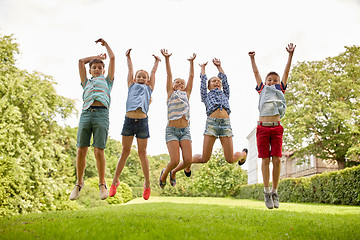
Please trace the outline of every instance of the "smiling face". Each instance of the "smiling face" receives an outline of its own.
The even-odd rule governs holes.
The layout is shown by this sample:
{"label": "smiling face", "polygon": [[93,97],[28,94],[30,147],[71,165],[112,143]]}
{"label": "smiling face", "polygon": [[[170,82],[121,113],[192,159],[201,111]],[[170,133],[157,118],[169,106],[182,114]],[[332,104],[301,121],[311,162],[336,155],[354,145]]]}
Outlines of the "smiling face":
{"label": "smiling face", "polygon": [[173,89],[174,91],[178,90],[183,91],[185,90],[185,80],[178,78],[174,80],[173,83]]}
{"label": "smiling face", "polygon": [[220,78],[216,77],[212,77],[208,82],[208,88],[209,90],[216,89],[216,88],[221,89],[222,87],[222,83]]}
{"label": "smiling face", "polygon": [[93,78],[94,77],[98,77],[103,74],[105,73],[104,66],[102,63],[92,63],[91,67],[90,67],[89,71]]}
{"label": "smiling face", "polygon": [[280,78],[278,74],[274,72],[269,73],[266,77],[265,81],[265,85],[271,86],[276,84],[280,84]]}
{"label": "smiling face", "polygon": [[134,82],[140,84],[148,84],[149,78],[149,76],[147,72],[142,70],[140,70],[136,72]]}

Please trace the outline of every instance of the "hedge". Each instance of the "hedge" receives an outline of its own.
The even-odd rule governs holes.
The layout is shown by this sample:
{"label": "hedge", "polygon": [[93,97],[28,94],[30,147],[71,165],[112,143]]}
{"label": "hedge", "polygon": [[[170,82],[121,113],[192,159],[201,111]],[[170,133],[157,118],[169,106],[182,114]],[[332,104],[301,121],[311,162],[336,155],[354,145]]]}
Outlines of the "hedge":
{"label": "hedge", "polygon": [[[360,166],[355,166],[357,167],[348,168],[338,171],[322,173],[311,177],[291,178],[280,180],[278,188],[279,195],[281,202],[307,202],[331,204],[354,205],[360,205]],[[254,199],[263,200],[263,184],[255,184],[251,185],[240,186],[238,190],[233,196],[237,198],[248,199]]]}

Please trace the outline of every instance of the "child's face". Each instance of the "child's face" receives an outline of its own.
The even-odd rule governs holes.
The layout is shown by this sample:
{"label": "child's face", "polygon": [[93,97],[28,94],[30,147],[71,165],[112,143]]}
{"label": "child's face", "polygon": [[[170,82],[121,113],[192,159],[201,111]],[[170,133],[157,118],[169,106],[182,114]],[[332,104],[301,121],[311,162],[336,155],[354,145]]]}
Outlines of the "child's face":
{"label": "child's face", "polygon": [[175,79],[173,83],[173,90],[177,91],[176,90],[184,91],[185,89],[185,80],[181,79]]}
{"label": "child's face", "polygon": [[276,75],[271,75],[267,76],[265,83],[265,85],[267,85],[271,86],[276,84],[280,84],[280,77]]}
{"label": "child's face", "polygon": [[147,76],[146,72],[142,71],[139,71],[136,75],[134,81],[135,83],[142,84],[148,84],[148,74]]}
{"label": "child's face", "polygon": [[209,90],[216,89],[216,88],[221,89],[222,87],[222,83],[220,78],[216,77],[213,77],[209,80],[209,84],[208,88]]}
{"label": "child's face", "polygon": [[93,78],[94,77],[98,77],[103,74],[105,73],[104,67],[102,63],[93,63],[90,68],[89,71]]}

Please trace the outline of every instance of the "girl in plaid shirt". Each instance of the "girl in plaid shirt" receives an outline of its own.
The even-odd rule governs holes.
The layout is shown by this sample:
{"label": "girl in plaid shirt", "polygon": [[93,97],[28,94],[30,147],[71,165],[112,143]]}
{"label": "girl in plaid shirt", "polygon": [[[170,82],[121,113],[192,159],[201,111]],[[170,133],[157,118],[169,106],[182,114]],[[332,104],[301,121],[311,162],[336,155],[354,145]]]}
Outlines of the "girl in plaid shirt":
{"label": "girl in plaid shirt", "polygon": [[[204,134],[203,153],[194,155],[192,159],[192,163],[205,163],[209,161],[212,153],[213,146],[217,138],[220,139],[224,153],[224,157],[228,163],[238,162],[240,166],[246,161],[247,153],[247,149],[245,149],[241,152],[233,152],[233,143],[232,139],[233,135],[229,117],[230,112],[229,99],[230,91],[226,76],[222,68],[220,59],[214,58],[213,61],[219,72],[218,76],[214,76],[207,81],[207,77],[205,73],[205,68],[208,62],[200,64],[201,70],[201,85],[200,89],[201,93],[201,100],[206,106],[207,119]],[[190,176],[190,167],[185,169],[186,176]]]}

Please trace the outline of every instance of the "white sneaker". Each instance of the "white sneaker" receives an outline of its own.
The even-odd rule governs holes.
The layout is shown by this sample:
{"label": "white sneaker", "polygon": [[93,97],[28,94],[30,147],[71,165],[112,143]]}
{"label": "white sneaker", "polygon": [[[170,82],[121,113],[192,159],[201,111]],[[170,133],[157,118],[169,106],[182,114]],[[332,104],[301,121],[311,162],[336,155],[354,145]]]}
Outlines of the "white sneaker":
{"label": "white sneaker", "polygon": [[99,184],[100,198],[102,200],[106,199],[108,196],[109,195],[106,184]]}
{"label": "white sneaker", "polygon": [[84,186],[84,181],[83,183],[80,187],[80,185],[75,185],[75,186],[71,193],[69,197],[70,200],[75,200],[80,196],[80,192],[81,190]]}

